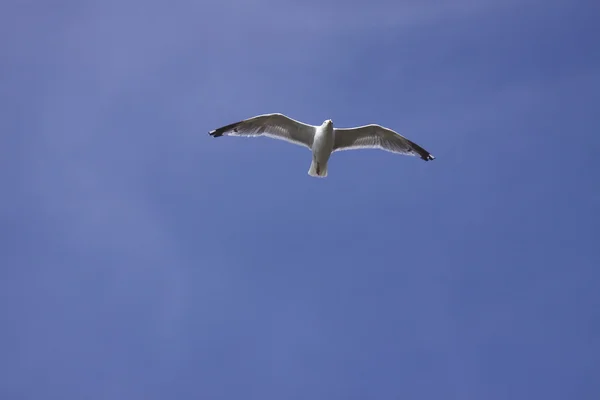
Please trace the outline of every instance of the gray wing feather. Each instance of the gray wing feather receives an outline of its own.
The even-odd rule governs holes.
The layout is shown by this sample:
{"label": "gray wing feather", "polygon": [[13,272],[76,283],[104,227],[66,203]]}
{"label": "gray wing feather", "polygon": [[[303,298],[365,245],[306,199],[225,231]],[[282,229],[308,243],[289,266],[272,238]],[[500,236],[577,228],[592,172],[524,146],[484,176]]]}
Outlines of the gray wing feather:
{"label": "gray wing feather", "polygon": [[290,142],[299,145],[307,147],[311,149],[313,144],[315,127],[292,119],[282,114],[277,113],[261,115],[231,124],[214,130],[208,133],[213,137],[228,136],[239,136],[248,137],[265,136]]}
{"label": "gray wing feather", "polygon": [[423,160],[427,161],[435,159],[435,157],[418,145],[390,129],[377,125],[373,124],[354,128],[334,128],[335,135],[333,151],[338,151],[358,149],[376,148],[395,153],[413,156],[420,156]]}

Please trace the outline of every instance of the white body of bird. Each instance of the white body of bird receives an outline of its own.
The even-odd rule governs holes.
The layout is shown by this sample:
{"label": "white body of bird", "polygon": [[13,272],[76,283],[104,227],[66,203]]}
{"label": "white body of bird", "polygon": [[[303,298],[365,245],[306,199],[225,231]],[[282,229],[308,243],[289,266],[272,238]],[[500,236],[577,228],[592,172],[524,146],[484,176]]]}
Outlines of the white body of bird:
{"label": "white body of bird", "polygon": [[323,178],[327,176],[327,167],[329,159],[333,150],[334,142],[334,132],[332,120],[326,120],[322,125],[316,128],[312,148],[312,155],[313,153],[312,161],[308,173],[310,176]]}

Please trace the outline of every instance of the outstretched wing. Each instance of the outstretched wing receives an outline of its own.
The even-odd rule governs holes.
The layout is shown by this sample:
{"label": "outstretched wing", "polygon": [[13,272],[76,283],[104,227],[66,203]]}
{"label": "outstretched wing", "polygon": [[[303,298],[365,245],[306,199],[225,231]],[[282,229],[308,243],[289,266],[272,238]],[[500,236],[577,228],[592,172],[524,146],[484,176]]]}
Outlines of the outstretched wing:
{"label": "outstretched wing", "polygon": [[265,136],[290,142],[299,145],[307,147],[311,150],[313,143],[316,127],[303,123],[290,118],[282,114],[276,113],[270,114],[260,115],[213,130],[209,134],[214,137],[227,136],[242,136],[246,137]]}
{"label": "outstretched wing", "polygon": [[400,154],[414,156],[418,155],[422,159],[426,161],[435,159],[435,157],[418,145],[390,129],[374,124],[352,128],[334,128],[335,136],[333,151],[374,148]]}

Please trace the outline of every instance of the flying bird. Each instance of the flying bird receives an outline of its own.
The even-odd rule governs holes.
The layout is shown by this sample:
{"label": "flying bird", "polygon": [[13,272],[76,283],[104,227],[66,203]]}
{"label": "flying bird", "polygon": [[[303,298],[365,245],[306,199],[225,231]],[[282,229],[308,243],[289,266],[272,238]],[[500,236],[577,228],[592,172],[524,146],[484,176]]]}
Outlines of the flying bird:
{"label": "flying bird", "polygon": [[303,123],[288,117],[280,113],[273,113],[256,116],[215,129],[209,133],[212,137],[229,136],[235,136],[248,137],[263,136],[286,141],[308,148],[312,153],[312,161],[307,174],[313,177],[327,177],[328,163],[332,153],[338,151],[373,148],[410,156],[417,156],[426,161],[436,159],[430,153],[418,145],[392,130],[379,125],[373,124],[351,128],[334,128],[332,120],[328,119],[319,126],[315,126]]}

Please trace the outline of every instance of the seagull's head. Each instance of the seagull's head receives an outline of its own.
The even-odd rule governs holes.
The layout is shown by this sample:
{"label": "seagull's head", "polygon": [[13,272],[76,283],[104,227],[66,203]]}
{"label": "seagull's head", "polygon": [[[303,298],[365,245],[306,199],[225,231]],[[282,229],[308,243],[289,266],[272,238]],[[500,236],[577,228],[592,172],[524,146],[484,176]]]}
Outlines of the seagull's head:
{"label": "seagull's head", "polygon": [[332,120],[330,119],[326,120],[325,120],[323,124],[323,125],[328,126],[333,124]]}

